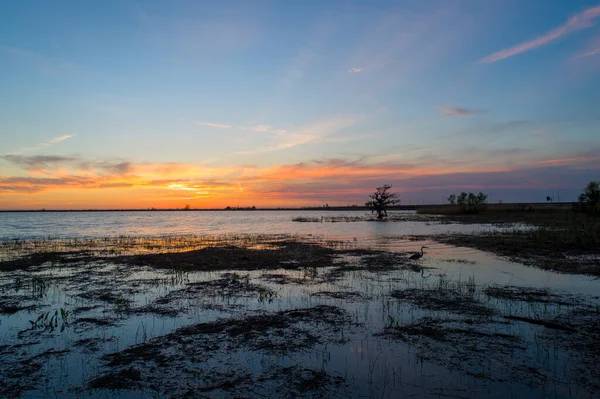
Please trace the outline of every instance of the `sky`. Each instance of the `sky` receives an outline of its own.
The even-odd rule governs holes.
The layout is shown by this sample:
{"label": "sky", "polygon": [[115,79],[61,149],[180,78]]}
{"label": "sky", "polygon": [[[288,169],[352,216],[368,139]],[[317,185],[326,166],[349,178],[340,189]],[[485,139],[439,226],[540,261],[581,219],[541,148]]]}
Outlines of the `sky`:
{"label": "sky", "polygon": [[587,182],[600,179],[600,1],[541,0],[275,1],[62,1],[22,0],[0,3],[0,209],[207,208],[231,206],[286,207],[364,204],[375,187],[391,184],[404,204],[441,203],[451,193],[468,191],[488,193],[491,202],[545,202],[548,195],[559,201],[574,201]]}

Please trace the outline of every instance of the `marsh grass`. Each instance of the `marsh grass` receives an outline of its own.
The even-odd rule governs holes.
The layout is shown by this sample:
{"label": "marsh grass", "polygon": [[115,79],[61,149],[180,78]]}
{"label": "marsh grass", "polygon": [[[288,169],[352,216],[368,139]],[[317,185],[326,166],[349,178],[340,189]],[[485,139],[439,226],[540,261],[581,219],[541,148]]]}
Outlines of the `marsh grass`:
{"label": "marsh grass", "polygon": [[544,228],[526,231],[518,230],[511,230],[500,232],[486,232],[478,234],[466,234],[440,235],[429,237],[439,242],[459,246],[470,247],[498,254],[527,265],[564,273],[585,274],[600,276],[600,230],[581,230],[577,229],[567,230]]}
{"label": "marsh grass", "polygon": [[[309,238],[290,235],[232,235],[212,236],[179,235],[154,237],[138,236],[126,236],[80,239],[68,239],[56,238],[25,240],[18,239],[0,240],[0,271],[25,270],[47,264],[58,267],[101,261],[133,265],[145,264],[160,268],[169,268],[174,270],[229,269],[267,268],[282,267],[296,268],[328,265],[335,250],[354,248],[358,243],[351,241],[325,240],[315,237]],[[174,280],[186,278],[182,275],[173,275]]]}
{"label": "marsh grass", "polygon": [[367,222],[399,222],[422,221],[437,221],[443,219],[436,215],[423,215],[412,213],[389,213],[385,219],[378,219],[374,216],[369,215],[359,216],[348,216],[344,215],[311,217],[302,216],[296,217],[292,219],[293,222],[310,223],[344,223]]}
{"label": "marsh grass", "polygon": [[496,314],[496,310],[484,303],[481,299],[481,292],[478,290],[473,276],[466,281],[454,281],[449,279],[444,275],[439,275],[437,283],[429,285],[422,285],[417,287],[391,291],[391,297],[412,303],[415,305],[428,310],[483,317],[489,317]]}
{"label": "marsh grass", "polygon": [[[521,381],[527,384],[540,385],[557,378],[557,369],[563,370],[566,362],[573,371],[572,377],[592,391],[600,388],[597,368],[588,366],[600,362],[600,351],[596,343],[600,336],[600,309],[597,303],[590,303],[582,297],[569,294],[559,294],[548,289],[497,285],[477,286],[474,280],[449,282],[443,275],[435,282],[407,285],[406,289],[392,291],[391,296],[401,302],[408,302],[421,309],[436,312],[408,318],[388,313],[386,327],[377,335],[406,342],[416,348],[418,357],[482,379]],[[569,356],[565,359],[564,354],[565,350]]]}
{"label": "marsh grass", "polygon": [[[573,295],[563,295],[550,289],[494,285],[478,286],[474,277],[456,281],[432,268],[420,274],[427,262],[408,262],[406,254],[357,247],[355,242],[316,239],[303,241],[293,236],[266,236],[243,239],[223,237],[204,241],[184,235],[183,244],[175,238],[125,239],[128,249],[111,248],[110,256],[100,245],[102,241],[115,245],[117,238],[95,241],[91,251],[82,240],[75,243],[95,261],[70,263],[83,256],[63,255],[58,262],[45,255],[43,263],[4,273],[7,281],[16,276],[21,279],[18,294],[13,289],[13,281],[0,287],[0,305],[27,296],[40,302],[52,300],[47,287],[68,289],[69,303],[77,306],[64,317],[71,326],[66,334],[52,334],[58,340],[73,337],[71,350],[94,359],[93,369],[80,390],[92,389],[95,396],[113,395],[106,390],[131,388],[156,397],[234,396],[247,391],[266,397],[331,396],[352,380],[336,377],[340,349],[369,349],[360,345],[376,337],[377,346],[391,353],[390,362],[397,362],[396,349],[409,351],[410,355],[461,372],[461,377],[500,381],[507,386],[519,382],[541,387],[547,381],[564,381],[563,375],[550,374],[554,365],[571,378],[569,369],[551,358],[536,359],[551,353],[563,357],[567,354],[578,361],[564,360],[595,393],[599,384],[598,373],[588,366],[600,358],[598,351],[600,309]],[[0,387],[0,396],[14,397],[49,375],[42,366],[62,355],[49,353],[28,366],[21,348],[51,336],[30,329],[0,352],[6,360],[0,371],[14,388]],[[128,327],[135,335],[136,346],[124,346],[110,332],[121,332]],[[366,351],[364,368],[371,382],[381,361]],[[157,317],[168,324],[174,321],[181,328],[153,331]],[[76,247],[57,247],[52,243],[46,247],[51,255],[56,248],[71,252]],[[281,359],[303,365],[299,366],[281,366]],[[246,360],[261,358],[259,369]],[[317,364],[307,365],[305,355],[317,360]],[[466,264],[466,259],[445,259]],[[339,348],[349,341],[353,347]]]}
{"label": "marsh grass", "polygon": [[0,239],[0,261],[10,260],[26,255],[30,257],[43,256],[40,260],[54,264],[70,261],[70,257],[75,255],[108,256],[115,256],[133,254],[155,253],[163,251],[176,252],[182,252],[210,247],[227,246],[237,246],[251,248],[258,245],[263,245],[285,241],[296,240],[296,236],[290,235],[229,234],[221,235],[209,235],[180,234],[176,235],[150,236],[117,236],[78,238],[67,238],[53,237],[30,239]]}
{"label": "marsh grass", "polygon": [[70,311],[65,309],[61,307],[58,311],[58,309],[53,312],[49,311],[45,313],[40,314],[37,318],[33,320],[29,320],[31,330],[40,330],[52,332],[59,329],[60,325],[60,332],[63,332],[69,323],[69,319]]}
{"label": "marsh grass", "polygon": [[[334,378],[326,372],[297,366],[287,366],[283,368],[277,363],[271,367],[253,368],[244,361],[249,351],[286,357],[298,352],[313,351],[325,359],[327,350],[319,350],[320,346],[339,341],[341,329],[349,329],[352,325],[349,315],[342,309],[330,306],[321,305],[312,307],[244,316],[239,318],[219,319],[213,322],[201,323],[179,328],[168,334],[147,340],[143,343],[103,356],[103,374],[88,381],[88,387],[94,389],[126,389],[128,385],[143,389],[153,389],[158,396],[197,397],[200,391],[212,396],[225,391],[229,396],[244,391],[261,389],[265,383],[266,397],[272,397],[273,392],[277,393],[276,397],[294,397],[319,392],[326,395],[333,387],[344,384],[344,378]],[[241,363],[233,365],[236,359],[242,359]],[[152,384],[156,381],[160,381],[160,387]],[[187,384],[179,383],[183,378]]]}

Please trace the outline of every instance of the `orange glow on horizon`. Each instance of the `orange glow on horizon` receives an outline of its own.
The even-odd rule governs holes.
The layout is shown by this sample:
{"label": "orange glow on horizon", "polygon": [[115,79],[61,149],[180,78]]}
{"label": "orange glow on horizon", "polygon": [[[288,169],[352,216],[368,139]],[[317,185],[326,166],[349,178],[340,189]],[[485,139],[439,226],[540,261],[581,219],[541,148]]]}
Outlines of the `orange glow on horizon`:
{"label": "orange glow on horizon", "polygon": [[[291,207],[329,203],[333,205],[364,204],[370,189],[389,181],[396,181],[394,188],[399,192],[415,190],[401,185],[403,181],[419,178],[475,173],[503,173],[518,170],[501,165],[476,165],[469,164],[448,166],[441,164],[424,165],[414,164],[376,163],[372,164],[339,160],[329,160],[261,168],[253,166],[208,167],[197,164],[171,163],[123,163],[117,164],[99,163],[84,165],[80,162],[72,167],[68,165],[52,168],[30,168],[25,176],[0,176],[0,209],[67,209],[181,208],[187,205],[193,208],[223,208],[227,206]],[[533,161],[533,165],[549,166],[573,164],[589,160],[581,157]],[[444,189],[438,184],[431,184],[431,189]]]}

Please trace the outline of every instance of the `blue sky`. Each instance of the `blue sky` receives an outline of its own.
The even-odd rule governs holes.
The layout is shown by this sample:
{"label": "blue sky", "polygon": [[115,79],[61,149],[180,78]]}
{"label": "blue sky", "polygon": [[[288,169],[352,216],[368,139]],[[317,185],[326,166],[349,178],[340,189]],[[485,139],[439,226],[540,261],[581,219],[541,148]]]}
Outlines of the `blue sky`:
{"label": "blue sky", "polygon": [[0,208],[72,207],[179,206],[185,202],[200,207],[225,204],[294,205],[363,203],[371,188],[388,182],[400,191],[405,202],[438,202],[450,192],[465,190],[483,191],[505,201],[540,201],[560,191],[562,200],[573,200],[587,181],[600,179],[600,3],[591,1],[471,1],[246,1],[195,2],[185,1],[33,1],[3,2],[0,11]]}

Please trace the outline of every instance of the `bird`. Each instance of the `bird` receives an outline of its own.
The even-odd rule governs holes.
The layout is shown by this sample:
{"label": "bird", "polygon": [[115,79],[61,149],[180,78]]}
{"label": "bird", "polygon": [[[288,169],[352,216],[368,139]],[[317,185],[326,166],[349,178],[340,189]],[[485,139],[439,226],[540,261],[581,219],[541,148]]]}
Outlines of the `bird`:
{"label": "bird", "polygon": [[429,248],[425,246],[422,246],[420,252],[416,252],[408,258],[411,260],[417,260],[424,256],[423,248]]}

